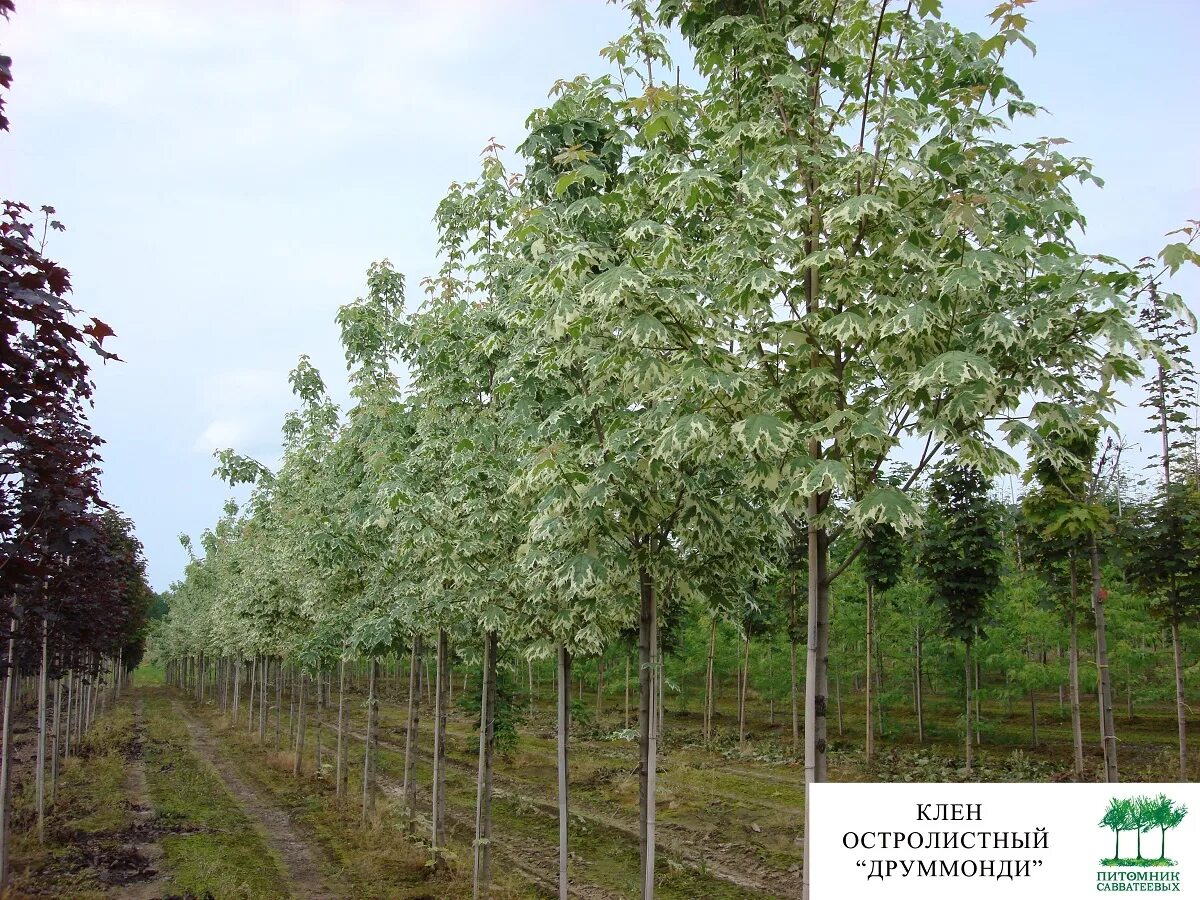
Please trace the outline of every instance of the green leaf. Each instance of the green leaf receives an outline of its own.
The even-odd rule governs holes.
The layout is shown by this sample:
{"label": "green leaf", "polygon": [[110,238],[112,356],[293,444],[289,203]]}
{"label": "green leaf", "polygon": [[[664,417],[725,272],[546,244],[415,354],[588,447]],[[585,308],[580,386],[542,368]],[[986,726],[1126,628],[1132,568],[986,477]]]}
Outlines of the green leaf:
{"label": "green leaf", "polygon": [[731,430],[734,436],[751,452],[760,456],[777,454],[785,450],[792,440],[793,428],[774,415],[766,414],[755,414],[734,425]]}
{"label": "green leaf", "polygon": [[826,214],[825,223],[832,228],[839,225],[855,225],[867,217],[894,210],[894,204],[887,200],[871,194],[864,194],[844,201]]}
{"label": "green leaf", "polygon": [[875,524],[890,525],[903,535],[921,525],[920,511],[910,497],[898,488],[890,485],[877,485],[850,510],[850,516],[856,527],[861,531]]}
{"label": "green leaf", "polygon": [[801,481],[799,487],[802,494],[810,496],[814,494],[845,489],[849,482],[849,472],[845,465],[838,460],[824,459],[815,463],[809,470]]}

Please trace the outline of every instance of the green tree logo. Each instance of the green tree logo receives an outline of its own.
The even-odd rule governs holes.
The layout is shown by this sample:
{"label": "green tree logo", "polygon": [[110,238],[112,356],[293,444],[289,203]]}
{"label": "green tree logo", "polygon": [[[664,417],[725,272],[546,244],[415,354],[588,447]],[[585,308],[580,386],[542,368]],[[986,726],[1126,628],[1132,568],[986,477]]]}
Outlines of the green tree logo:
{"label": "green tree logo", "polygon": [[[1151,867],[1176,865],[1175,861],[1166,857],[1165,844],[1166,832],[1178,826],[1187,814],[1187,807],[1176,803],[1161,792],[1157,797],[1142,796],[1133,798],[1112,798],[1099,824],[1114,831],[1114,852],[1111,858],[1102,859],[1101,864],[1105,866],[1132,866]],[[1160,841],[1159,856],[1148,858],[1142,854],[1142,834],[1155,830],[1159,831]],[[1137,838],[1136,857],[1122,857],[1120,851],[1120,837],[1122,831],[1135,831]]]}

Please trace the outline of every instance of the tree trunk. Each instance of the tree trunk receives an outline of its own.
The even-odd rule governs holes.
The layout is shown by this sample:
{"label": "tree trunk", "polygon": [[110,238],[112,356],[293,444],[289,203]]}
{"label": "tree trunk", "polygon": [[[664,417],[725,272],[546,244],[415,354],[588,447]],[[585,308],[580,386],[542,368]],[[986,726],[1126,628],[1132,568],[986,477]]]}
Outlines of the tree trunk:
{"label": "tree trunk", "polygon": [[483,651],[479,748],[473,890],[473,900],[482,900],[489,895],[490,875],[491,806],[494,754],[494,734],[496,701],[497,635],[495,631],[490,631],[485,635]]}
{"label": "tree trunk", "polygon": [[1081,718],[1081,704],[1079,680],[1079,657],[1077,611],[1077,602],[1078,592],[1076,563],[1072,557],[1070,564],[1070,597],[1069,626],[1069,687],[1073,741],[1073,764],[1077,781],[1082,781],[1084,776],[1083,744]]}
{"label": "tree trunk", "polygon": [[363,789],[362,802],[362,821],[364,825],[369,822],[375,808],[375,744],[376,738],[378,701],[376,695],[376,684],[377,662],[373,655],[368,661],[368,686],[366,730],[364,740],[364,756],[362,785]]}
{"label": "tree trunk", "polygon": [[597,660],[596,706],[595,718],[598,725],[601,718],[603,710],[603,691],[604,659],[602,654]]}
{"label": "tree trunk", "polygon": [[656,745],[661,744],[662,736],[665,732],[665,664],[663,660],[663,649],[660,642],[657,648],[657,691],[655,701],[655,720],[656,724],[654,733]]}
{"label": "tree trunk", "polygon": [[971,659],[971,645],[969,640],[965,645],[964,679],[966,695],[965,744],[966,771],[969,776],[972,772],[973,766],[972,717],[972,702],[971,679],[972,672]]}
{"label": "tree trunk", "polygon": [[865,742],[865,756],[868,763],[872,761],[874,753],[874,717],[872,707],[872,697],[873,673],[872,669],[874,642],[874,624],[873,607],[874,593],[872,585],[868,582],[866,592],[866,673],[865,680],[866,688],[865,707],[866,719]]}
{"label": "tree trunk", "polygon": [[[981,715],[980,710],[981,704],[980,679],[980,664],[977,660],[974,665],[974,700],[975,742],[977,746],[981,746]],[[976,629],[976,637],[978,634],[978,629]]]}
{"label": "tree trunk", "polygon": [[1032,735],[1032,745],[1035,750],[1039,744],[1036,692],[1032,690],[1029,693],[1031,715]]}
{"label": "tree trunk", "polygon": [[558,883],[560,900],[567,900],[569,887],[568,863],[569,859],[569,782],[568,755],[570,724],[570,679],[571,661],[570,652],[561,644],[558,648],[557,671],[557,759],[559,845],[558,850]]}
{"label": "tree trunk", "polygon": [[431,832],[431,847],[436,865],[440,863],[444,845],[445,783],[446,749],[445,744],[447,708],[447,683],[450,676],[448,664],[448,634],[444,628],[440,628],[438,634],[436,669],[435,708]]}
{"label": "tree trunk", "polygon": [[318,669],[315,676],[316,698],[316,719],[314,757],[314,774],[319,778],[322,773],[322,734],[324,725],[325,695],[322,689],[322,670]]}
{"label": "tree trunk", "polygon": [[798,669],[798,614],[797,601],[798,597],[797,578],[797,552],[793,551],[790,560],[790,584],[789,588],[790,602],[789,620],[790,674],[790,690],[792,729],[792,756],[797,757],[800,752],[800,715]]}
{"label": "tree trunk", "polygon": [[60,747],[62,736],[61,696],[62,680],[60,676],[55,682],[53,716],[53,738],[51,760],[50,805],[55,805],[59,763]]}
{"label": "tree trunk", "polygon": [[630,655],[627,653],[625,661],[624,705],[624,728],[628,731],[630,720]]}
{"label": "tree trunk", "polygon": [[242,664],[240,658],[235,658],[233,662],[233,695],[231,716],[232,720],[235,724],[240,720],[240,704]]}
{"label": "tree trunk", "polygon": [[840,688],[840,675],[837,667],[835,667],[834,674],[838,730],[839,738],[844,737],[842,695]]}
{"label": "tree trunk", "polygon": [[1097,667],[1099,674],[1099,688],[1101,708],[1102,738],[1105,750],[1105,773],[1107,782],[1114,783],[1118,781],[1117,747],[1113,714],[1111,685],[1106,637],[1104,603],[1106,592],[1103,587],[1099,553],[1096,537],[1092,534],[1090,550],[1093,607],[1096,624]]}
{"label": "tree trunk", "polygon": [[305,673],[301,670],[298,677],[297,724],[293,770],[293,777],[297,777],[301,773],[305,734],[305,700],[304,696],[305,678]]}
{"label": "tree trunk", "polygon": [[275,659],[275,748],[277,752],[282,750],[282,696],[283,674],[283,659],[280,657]]}
{"label": "tree trunk", "polygon": [[921,627],[919,621],[915,627],[915,676],[914,680],[915,694],[915,701],[918,735],[919,744],[924,744],[923,697],[922,656],[922,646]]}
{"label": "tree trunk", "polygon": [[254,723],[254,708],[255,688],[257,681],[258,668],[257,655],[250,661],[250,671],[249,694],[247,704],[248,711],[247,734],[252,735]]}
{"label": "tree trunk", "polygon": [[748,688],[750,645],[750,638],[748,632],[743,639],[743,657],[741,665],[739,665],[738,694],[739,747],[744,749],[746,741],[746,712]]}
{"label": "tree trunk", "polygon": [[1186,708],[1184,690],[1183,667],[1183,651],[1180,636],[1180,623],[1176,620],[1171,622],[1171,631],[1173,651],[1179,754],[1179,782],[1188,782],[1187,758]]}
{"label": "tree trunk", "polygon": [[639,643],[640,663],[640,702],[639,715],[641,760],[639,784],[641,870],[643,889],[643,900],[652,900],[654,893],[655,837],[655,806],[657,754],[656,715],[655,705],[658,662],[656,600],[654,586],[650,573],[643,567],[639,574],[641,607]]}
{"label": "tree trunk", "polygon": [[717,629],[717,621],[714,614],[711,622],[706,665],[703,724],[703,736],[706,743],[711,742],[713,721],[714,705],[713,689],[715,646]]}
{"label": "tree trunk", "polygon": [[406,734],[403,788],[402,792],[407,833],[413,834],[416,823],[416,760],[418,753],[418,743],[423,664],[423,637],[417,633],[413,639],[408,689],[408,708]]}
{"label": "tree trunk", "polygon": [[70,757],[72,750],[72,713],[74,706],[74,697],[76,676],[73,669],[68,674],[65,723],[65,734],[64,757]]}
{"label": "tree trunk", "polygon": [[48,622],[44,618],[38,691],[38,723],[36,787],[37,833],[39,845],[45,843],[45,784],[46,738],[48,694]]}
{"label": "tree trunk", "polygon": [[16,697],[15,692],[17,675],[15,656],[15,636],[18,621],[14,615],[10,621],[10,633],[6,659],[8,666],[5,676],[3,713],[0,734],[0,801],[0,893],[3,893],[8,884],[9,870],[9,828],[11,813],[11,780],[12,757],[11,748],[13,707]]}
{"label": "tree trunk", "polygon": [[339,663],[338,725],[335,770],[335,796],[340,799],[344,799],[347,793],[348,769],[345,704],[346,682],[346,662],[343,657]]}
{"label": "tree trunk", "polygon": [[[805,700],[805,785],[827,781],[828,608],[829,594],[828,571],[828,533],[816,524],[826,505],[820,497],[812,496],[808,506],[808,596],[809,600]],[[802,896],[806,900],[810,897],[811,822],[811,803],[806,801],[803,851]],[[819,444],[816,449],[819,456]]]}
{"label": "tree trunk", "polygon": [[265,746],[266,734],[267,708],[265,689],[266,689],[268,658],[264,653],[261,660],[261,670],[259,678],[260,684],[260,691],[258,736],[259,744]]}

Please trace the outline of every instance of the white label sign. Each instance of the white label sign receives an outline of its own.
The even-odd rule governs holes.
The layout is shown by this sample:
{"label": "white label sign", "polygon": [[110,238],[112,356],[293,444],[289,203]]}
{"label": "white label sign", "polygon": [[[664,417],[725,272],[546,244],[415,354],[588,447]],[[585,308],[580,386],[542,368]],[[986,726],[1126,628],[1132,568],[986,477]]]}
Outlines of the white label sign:
{"label": "white label sign", "polygon": [[1084,897],[1149,896],[1200,898],[1200,784],[908,784],[824,783],[811,786],[811,899],[866,898],[949,900],[1020,897],[1029,900],[1071,900]]}

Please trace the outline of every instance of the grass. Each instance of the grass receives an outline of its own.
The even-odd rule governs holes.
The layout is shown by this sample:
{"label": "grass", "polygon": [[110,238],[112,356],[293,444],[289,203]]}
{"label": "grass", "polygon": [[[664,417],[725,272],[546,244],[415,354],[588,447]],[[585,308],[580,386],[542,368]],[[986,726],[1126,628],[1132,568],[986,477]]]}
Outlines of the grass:
{"label": "grass", "polygon": [[[274,798],[303,830],[311,834],[330,862],[324,867],[327,878],[343,882],[349,888],[348,895],[366,900],[437,898],[463,898],[471,896],[469,871],[464,879],[460,865],[436,873],[427,863],[428,853],[402,833],[385,799],[379,801],[376,815],[369,828],[362,825],[359,801],[361,786],[357,777],[362,763],[361,749],[350,758],[352,776],[348,799],[343,803],[337,802],[330,777],[314,778],[309,765],[299,779],[292,776],[293,754],[274,752],[273,721],[269,729],[266,749],[247,733],[243,722],[236,726],[210,709],[199,710],[221,738],[223,750],[235,766],[240,776],[250,784]],[[530,896],[527,891],[501,875],[493,895],[497,900]],[[312,754],[315,726],[306,730],[306,753]],[[326,731],[325,744],[328,759],[332,761],[332,744]],[[458,847],[460,857],[469,850]]]}
{"label": "grass", "polygon": [[149,792],[161,825],[175,833],[161,839],[165,860],[175,887],[182,892],[232,898],[287,898],[286,877],[281,863],[252,822],[226,790],[220,778],[191,747],[190,736],[163,689],[145,689],[144,717],[145,725],[144,762]]}
{"label": "grass", "polygon": [[96,858],[114,857],[122,843],[120,832],[132,822],[123,782],[125,759],[132,733],[132,714],[128,705],[122,704],[99,717],[79,748],[79,755],[61,762],[58,783],[52,806],[47,795],[46,844],[37,842],[35,797],[32,778],[25,779],[16,791],[12,822],[13,843],[11,865],[14,896],[41,893],[87,900],[105,896],[104,886],[91,862]]}
{"label": "grass", "polygon": [[[803,770],[790,756],[790,718],[785,714],[768,724],[765,708],[752,710],[750,740],[739,746],[730,709],[720,709],[717,740],[705,747],[699,737],[699,717],[669,705],[667,729],[660,758],[659,835],[700,853],[700,869],[659,850],[658,894],[665,899],[703,896],[720,900],[761,895],[723,881],[705,868],[716,860],[778,874],[781,884],[798,870],[804,805]],[[327,710],[324,741],[326,765],[320,776],[311,771],[316,719],[309,708],[304,774],[293,779],[291,752],[274,750],[275,716],[269,722],[266,748],[245,731],[217,714],[212,700],[195,710],[219,736],[221,750],[245,782],[286,810],[298,828],[325,852],[317,855],[329,883],[341,883],[350,897],[411,899],[469,897],[477,735],[468,717],[453,709],[448,738],[449,864],[436,872],[429,867],[424,825],[414,840],[403,833],[394,801],[383,793],[369,828],[360,822],[362,747],[351,740],[349,797],[338,804],[331,789],[335,709]],[[166,822],[184,832],[164,838],[170,868],[181,890],[231,897],[282,897],[280,866],[218,779],[190,750],[190,739],[169,698],[182,697],[162,687],[162,672],[146,667],[136,673],[135,684],[145,703],[147,775],[155,802]],[[575,876],[623,895],[637,893],[637,808],[636,743],[612,738],[621,723],[620,708],[612,705],[602,723],[579,723],[572,741],[571,869]],[[871,764],[862,757],[862,698],[845,691],[842,735],[831,716],[831,777],[847,781],[965,781],[952,698],[927,698],[927,742],[919,745],[912,713],[899,704],[887,711],[887,736]],[[519,854],[544,856],[552,866],[557,834],[554,789],[553,713],[541,704],[521,729],[514,748],[498,760],[494,827],[498,842]],[[985,704],[986,726],[972,781],[1055,781],[1070,777],[1070,724],[1051,696],[1043,696],[1039,713],[1040,745],[1030,748],[1029,720],[1019,704],[1011,715],[1001,703]],[[1146,704],[1132,723],[1120,723],[1123,778],[1156,780],[1171,767],[1171,711]],[[393,745],[380,747],[379,771],[395,790],[402,777],[404,700],[390,696],[381,703],[380,736]],[[497,853],[493,866],[496,900],[541,896],[543,892]],[[121,813],[94,802],[79,804],[77,820],[101,832],[118,826]],[[430,708],[423,706],[418,783],[428,804]],[[106,763],[91,758],[100,785],[119,781],[120,754]],[[363,699],[357,694],[346,702],[356,732],[362,733]],[[1099,751],[1089,739],[1093,723],[1084,713],[1088,770],[1097,766]]]}

